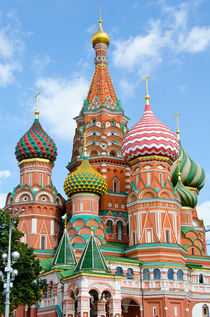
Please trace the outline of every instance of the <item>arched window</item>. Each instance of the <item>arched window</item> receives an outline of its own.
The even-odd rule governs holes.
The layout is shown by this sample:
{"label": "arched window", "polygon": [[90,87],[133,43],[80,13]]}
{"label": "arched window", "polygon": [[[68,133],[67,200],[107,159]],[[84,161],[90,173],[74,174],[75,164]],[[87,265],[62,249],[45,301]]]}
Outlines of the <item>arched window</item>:
{"label": "arched window", "polygon": [[209,316],[209,309],[207,305],[205,304],[202,306],[203,316]]}
{"label": "arched window", "polygon": [[93,201],[91,201],[91,212],[93,212]]}
{"label": "arched window", "polygon": [[149,269],[144,269],[143,272],[143,280],[150,280],[150,274]]}
{"label": "arched window", "polygon": [[83,201],[81,201],[80,204],[80,211],[83,211]]}
{"label": "arched window", "polygon": [[43,174],[41,172],[40,177],[40,186],[43,186]]}
{"label": "arched window", "polygon": [[199,277],[199,283],[202,284],[204,283],[204,279],[202,274],[200,274]]}
{"label": "arched window", "polygon": [[133,270],[130,268],[127,269],[127,275],[126,273],[127,279],[133,279]]}
{"label": "arched window", "polygon": [[45,237],[41,237],[41,249],[43,249],[44,251],[45,247]]}
{"label": "arched window", "polygon": [[51,297],[53,297],[54,293],[53,285],[51,285],[50,294]]}
{"label": "arched window", "polygon": [[120,276],[124,275],[122,273],[122,268],[121,267],[117,267],[116,270],[115,275]]}
{"label": "arched window", "polygon": [[95,150],[93,150],[90,152],[90,156],[97,156],[98,154],[99,153]]}
{"label": "arched window", "polygon": [[183,272],[180,268],[177,272],[177,280],[182,281],[183,281]]}
{"label": "arched window", "polygon": [[169,280],[173,280],[174,278],[174,273],[172,269],[169,269],[168,272],[168,278]]}
{"label": "arched window", "polygon": [[129,221],[127,224],[127,233],[129,236]]}
{"label": "arched window", "polygon": [[117,155],[115,151],[111,151],[109,154],[110,156],[114,157],[118,156]]}
{"label": "arched window", "polygon": [[106,232],[108,233],[112,233],[113,231],[113,224],[111,220],[108,220],[106,223]]}
{"label": "arched window", "polygon": [[160,270],[157,268],[153,270],[155,271],[153,272],[154,276],[154,280],[160,280]]}
{"label": "arched window", "polygon": [[117,240],[123,240],[123,223],[120,221],[118,221],[117,224]]}
{"label": "arched window", "polygon": [[194,248],[192,248],[192,255],[194,255]]}
{"label": "arched window", "polygon": [[114,190],[114,192],[117,193],[118,189],[118,182],[116,181],[115,180],[113,184]]}

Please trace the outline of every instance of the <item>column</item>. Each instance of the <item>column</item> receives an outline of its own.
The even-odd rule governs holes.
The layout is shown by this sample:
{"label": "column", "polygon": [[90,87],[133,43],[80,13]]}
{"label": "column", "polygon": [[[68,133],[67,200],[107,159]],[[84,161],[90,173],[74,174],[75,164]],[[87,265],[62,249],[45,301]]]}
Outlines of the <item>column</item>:
{"label": "column", "polygon": [[90,317],[90,295],[89,293],[81,292],[80,293],[78,297],[78,317]]}
{"label": "column", "polygon": [[121,317],[121,298],[117,297],[114,297],[110,299],[110,317]]}
{"label": "column", "polygon": [[63,314],[64,315],[67,317],[74,317],[75,307],[75,299],[71,298],[73,299],[70,299],[63,301],[64,305]]}
{"label": "column", "polygon": [[100,301],[99,299],[97,302],[97,305],[98,317],[106,317],[106,301],[104,297],[102,297]]}

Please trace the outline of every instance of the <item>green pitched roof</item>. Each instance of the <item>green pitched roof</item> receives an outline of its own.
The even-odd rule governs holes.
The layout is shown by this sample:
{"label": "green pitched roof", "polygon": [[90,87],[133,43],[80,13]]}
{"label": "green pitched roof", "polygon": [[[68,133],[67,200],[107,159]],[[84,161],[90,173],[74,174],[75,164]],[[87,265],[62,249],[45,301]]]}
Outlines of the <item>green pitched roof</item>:
{"label": "green pitched roof", "polygon": [[73,249],[68,236],[66,228],[65,228],[61,239],[56,251],[53,261],[52,265],[52,269],[62,267],[60,266],[68,268],[76,265],[76,261]]}
{"label": "green pitched roof", "polygon": [[104,257],[92,232],[86,243],[85,249],[84,250],[75,269],[75,272],[89,271],[96,272],[108,272],[108,268],[105,261]]}

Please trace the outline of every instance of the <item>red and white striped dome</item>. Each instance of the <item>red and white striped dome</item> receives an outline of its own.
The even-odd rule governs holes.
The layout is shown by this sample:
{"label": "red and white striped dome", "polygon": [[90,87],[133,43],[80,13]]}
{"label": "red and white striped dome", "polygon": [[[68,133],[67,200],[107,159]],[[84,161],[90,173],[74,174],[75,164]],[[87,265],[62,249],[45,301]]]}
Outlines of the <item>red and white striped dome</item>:
{"label": "red and white striped dome", "polygon": [[140,121],[133,126],[126,135],[123,141],[122,146],[122,153],[126,161],[130,161],[136,158],[144,156],[153,155],[157,155],[170,158],[173,162],[177,158],[179,151],[179,144],[177,139],[174,133],[165,125],[158,120],[154,115],[149,104],[146,104],[144,113]]}

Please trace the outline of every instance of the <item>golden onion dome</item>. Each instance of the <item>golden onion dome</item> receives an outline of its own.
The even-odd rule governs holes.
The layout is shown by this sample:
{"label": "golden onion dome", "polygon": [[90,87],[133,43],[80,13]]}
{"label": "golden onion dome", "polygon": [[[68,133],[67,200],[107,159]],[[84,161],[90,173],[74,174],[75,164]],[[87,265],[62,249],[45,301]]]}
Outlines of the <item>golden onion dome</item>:
{"label": "golden onion dome", "polygon": [[102,195],[107,191],[107,184],[105,178],[99,173],[93,169],[89,162],[87,157],[84,157],[84,158],[81,164],[78,169],[74,172],[68,175],[64,183],[64,190],[67,196],[69,197],[73,194],[79,193],[82,192],[89,192],[97,194]]}
{"label": "golden onion dome", "polygon": [[99,27],[98,31],[94,34],[93,35],[91,40],[92,42],[93,48],[96,44],[101,43],[105,43],[108,47],[110,43],[110,38],[108,34],[107,33],[103,31],[102,25],[102,21],[100,18],[99,23]]}

